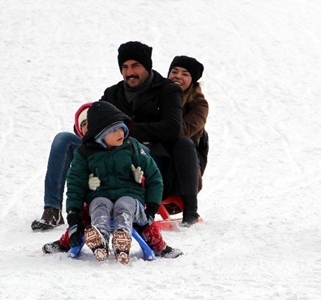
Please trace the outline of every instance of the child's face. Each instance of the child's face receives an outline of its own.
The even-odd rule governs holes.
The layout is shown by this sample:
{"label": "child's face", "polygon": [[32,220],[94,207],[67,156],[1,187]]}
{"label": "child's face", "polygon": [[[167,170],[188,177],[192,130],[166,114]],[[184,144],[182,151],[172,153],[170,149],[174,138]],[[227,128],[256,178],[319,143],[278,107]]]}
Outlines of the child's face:
{"label": "child's face", "polygon": [[83,120],[85,121],[82,121],[80,125],[80,129],[83,135],[83,137],[86,133],[88,129],[88,125],[87,120]]}
{"label": "child's face", "polygon": [[121,128],[119,128],[114,131],[113,131],[107,135],[104,139],[105,142],[108,148],[116,147],[119,146],[123,144],[124,136],[124,130]]}

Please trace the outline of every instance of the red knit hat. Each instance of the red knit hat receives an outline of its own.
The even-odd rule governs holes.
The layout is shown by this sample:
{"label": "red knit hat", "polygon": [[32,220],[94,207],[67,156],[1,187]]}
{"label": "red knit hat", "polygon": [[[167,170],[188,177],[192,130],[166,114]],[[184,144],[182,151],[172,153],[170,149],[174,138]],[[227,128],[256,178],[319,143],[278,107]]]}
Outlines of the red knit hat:
{"label": "red knit hat", "polygon": [[84,104],[77,110],[75,114],[75,118],[74,127],[76,132],[78,136],[82,138],[83,136],[83,134],[81,130],[81,126],[80,126],[83,121],[87,119],[87,112],[89,108],[92,104],[92,102],[87,102],[89,103]]}

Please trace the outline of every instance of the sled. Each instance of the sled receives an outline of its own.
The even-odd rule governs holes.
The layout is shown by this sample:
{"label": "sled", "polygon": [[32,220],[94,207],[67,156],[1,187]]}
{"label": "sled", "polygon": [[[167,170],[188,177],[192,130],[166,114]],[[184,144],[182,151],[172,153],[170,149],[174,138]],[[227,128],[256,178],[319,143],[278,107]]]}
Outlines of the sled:
{"label": "sled", "polygon": [[[137,242],[141,248],[142,251],[144,256],[144,260],[150,261],[155,260],[156,260],[156,257],[154,252],[149,246],[146,242],[144,238],[133,228],[132,231],[132,236]],[[72,247],[68,252],[68,256],[72,258],[77,258],[80,254],[81,250],[85,243],[85,239],[86,238],[82,237],[82,243],[81,245],[76,247]],[[114,220],[110,220],[110,226],[112,230],[114,227]]]}
{"label": "sled", "polygon": [[[181,218],[179,214],[181,214],[183,210],[183,202],[180,196],[169,196],[169,197],[162,201],[159,208],[158,213],[162,219],[163,220],[156,220],[155,222],[159,229],[162,230],[178,230],[179,226],[179,222],[180,224],[182,221],[182,216]],[[202,220],[199,216],[198,222],[202,222]]]}

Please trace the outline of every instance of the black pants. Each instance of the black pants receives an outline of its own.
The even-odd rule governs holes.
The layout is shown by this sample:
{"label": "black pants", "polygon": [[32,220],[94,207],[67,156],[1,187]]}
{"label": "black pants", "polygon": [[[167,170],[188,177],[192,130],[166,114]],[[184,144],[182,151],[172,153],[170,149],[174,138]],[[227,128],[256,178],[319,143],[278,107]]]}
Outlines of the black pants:
{"label": "black pants", "polygon": [[185,215],[196,216],[197,214],[197,198],[199,179],[199,167],[198,158],[195,145],[191,139],[187,137],[179,137],[173,146],[172,151],[173,161],[175,172],[175,177],[173,187],[173,194],[178,195],[182,197],[184,204],[183,219]]}

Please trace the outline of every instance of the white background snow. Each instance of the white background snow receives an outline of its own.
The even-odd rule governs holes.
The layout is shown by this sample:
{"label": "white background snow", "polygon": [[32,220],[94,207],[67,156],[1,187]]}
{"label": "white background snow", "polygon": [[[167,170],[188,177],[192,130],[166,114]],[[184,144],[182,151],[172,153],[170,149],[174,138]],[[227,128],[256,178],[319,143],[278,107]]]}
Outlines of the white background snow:
{"label": "white background snow", "polygon": [[[321,299],[321,29],[321,2],[317,0],[121,0],[114,1],[102,0],[1,0],[0,5],[0,174],[1,178],[0,197],[0,299],[51,299],[176,300],[180,299],[239,300],[317,300]],[[65,230],[66,224],[46,233],[33,233],[30,227],[32,221],[41,216],[43,209],[43,184],[51,141],[57,132],[72,131],[74,112],[82,103],[98,100],[106,88],[122,79],[117,63],[117,50],[120,44],[131,40],[139,40],[153,47],[154,68],[166,77],[172,57],[183,54],[196,57],[206,68],[200,83],[211,108],[206,128],[210,135],[209,163],[204,176],[204,187],[199,196],[199,211],[205,222],[188,229],[163,232],[165,240],[172,246],[181,248],[185,255],[174,260],[162,259],[147,263],[140,258],[140,250],[134,240],[130,266],[119,265],[112,257],[105,263],[97,262],[87,248],[79,260],[71,260],[64,254],[44,255],[40,249],[44,243],[58,239]]]}

